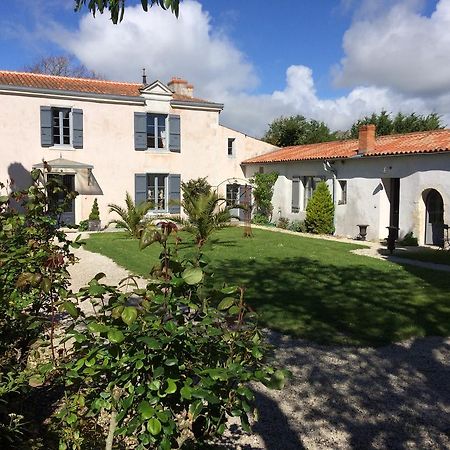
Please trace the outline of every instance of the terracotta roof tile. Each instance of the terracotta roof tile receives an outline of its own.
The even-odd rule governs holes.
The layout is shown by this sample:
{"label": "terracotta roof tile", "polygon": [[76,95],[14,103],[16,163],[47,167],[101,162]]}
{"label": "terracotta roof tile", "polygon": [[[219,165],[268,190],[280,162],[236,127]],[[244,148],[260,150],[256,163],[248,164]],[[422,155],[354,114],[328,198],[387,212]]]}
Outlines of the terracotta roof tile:
{"label": "terracotta roof tile", "polygon": [[[399,155],[450,151],[450,130],[441,130],[403,134],[384,136],[376,138],[374,150],[366,153],[363,157],[390,155]],[[244,164],[282,162],[309,160],[350,158],[357,155],[359,140],[344,140],[313,144],[287,147],[249,159],[243,162]]]}
{"label": "terracotta roof tile", "polygon": [[[134,83],[111,81],[80,78],[67,77],[39,74],[24,72],[0,71],[0,85],[24,87],[43,89],[59,90],[76,92],[119,96],[138,97],[141,95],[140,90],[143,84]],[[174,100],[202,103],[210,103],[202,99],[194,98],[178,94],[173,94]]]}

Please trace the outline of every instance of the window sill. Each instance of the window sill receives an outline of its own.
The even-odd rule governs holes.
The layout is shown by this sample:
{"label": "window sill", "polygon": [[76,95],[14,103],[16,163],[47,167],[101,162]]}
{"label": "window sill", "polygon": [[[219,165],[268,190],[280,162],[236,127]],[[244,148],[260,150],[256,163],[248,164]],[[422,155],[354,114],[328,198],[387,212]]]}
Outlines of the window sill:
{"label": "window sill", "polygon": [[342,205],[346,205],[347,203],[348,202],[338,201],[337,205],[338,203],[338,206]]}
{"label": "window sill", "polygon": [[175,152],[172,152],[168,149],[164,149],[146,148],[148,149],[144,151],[145,153],[162,154],[170,154]]}
{"label": "window sill", "polygon": [[74,146],[66,145],[55,145],[50,147],[45,147],[43,148],[48,148],[49,150],[66,151],[72,151],[81,150],[73,147]]}

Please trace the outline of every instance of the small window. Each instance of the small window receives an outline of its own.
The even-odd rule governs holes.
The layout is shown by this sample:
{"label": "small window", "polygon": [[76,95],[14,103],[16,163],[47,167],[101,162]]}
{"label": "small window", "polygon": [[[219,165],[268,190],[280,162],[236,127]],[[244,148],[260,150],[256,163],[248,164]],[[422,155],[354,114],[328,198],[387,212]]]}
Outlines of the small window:
{"label": "small window", "polygon": [[227,184],[226,189],[226,203],[228,207],[233,207],[239,204],[240,200],[240,186],[237,184]]}
{"label": "small window", "polygon": [[345,180],[339,180],[340,192],[340,198],[338,202],[339,205],[343,205],[347,204],[347,181]]}
{"label": "small window", "polygon": [[235,156],[235,138],[228,138],[228,156],[232,157]]}
{"label": "small window", "polygon": [[317,185],[321,180],[322,182],[324,178],[320,177],[306,176],[304,178],[303,176],[304,196],[304,200],[303,207],[305,211],[307,206],[309,200],[312,196]]}
{"label": "small window", "polygon": [[163,211],[167,210],[167,184],[168,174],[147,174],[147,199],[152,205],[151,209],[154,211]]}
{"label": "small window", "polygon": [[71,109],[67,108],[52,108],[52,125],[53,145],[71,145]]}
{"label": "small window", "polygon": [[167,115],[161,114],[147,114],[147,149],[162,149],[166,148],[166,123]]}
{"label": "small window", "polygon": [[291,212],[294,213],[299,213],[300,211],[300,177],[296,176],[298,177],[293,177],[292,182],[292,201]]}
{"label": "small window", "polygon": [[259,168],[259,173],[262,174],[264,173],[264,168],[265,167],[261,166]]}

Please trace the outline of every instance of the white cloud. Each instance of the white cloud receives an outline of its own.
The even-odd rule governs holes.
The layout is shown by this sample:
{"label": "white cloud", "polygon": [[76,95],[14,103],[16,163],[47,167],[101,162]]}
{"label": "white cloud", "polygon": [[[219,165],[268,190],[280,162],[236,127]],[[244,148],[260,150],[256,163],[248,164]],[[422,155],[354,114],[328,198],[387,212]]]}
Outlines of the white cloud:
{"label": "white cloud", "polygon": [[[285,88],[266,94],[251,94],[259,81],[254,66],[236,46],[224,31],[214,29],[210,16],[196,0],[185,0],[178,20],[170,14],[157,8],[148,13],[143,13],[140,5],[128,7],[123,22],[117,26],[112,25],[106,16],[98,16],[94,19],[88,14],[81,16],[78,29],[70,31],[53,22],[46,24],[46,37],[63,46],[64,50],[73,53],[90,69],[106,75],[109,79],[140,81],[141,68],[146,66],[150,79],[168,80],[174,75],[183,77],[194,83],[196,95],[212,101],[225,102],[222,123],[259,137],[273,119],[282,115],[301,114],[307,117],[325,121],[333,129],[346,129],[361,116],[386,109],[391,112],[446,113],[450,110],[450,95],[439,93],[450,88],[450,59],[444,57],[450,35],[450,0],[440,0],[436,12],[429,18],[421,16],[419,12],[424,0],[366,0],[361,2],[352,25],[345,35],[344,42],[345,57],[337,75],[341,83],[351,87],[350,93],[334,99],[323,99],[316,91],[311,69],[302,65],[293,65],[287,69]],[[355,0],[342,0],[343,7],[352,5]],[[443,118],[450,124],[450,115]]]}
{"label": "white cloud", "polygon": [[417,10],[421,3],[414,0],[399,2],[379,16],[368,15],[369,19],[359,12],[358,17],[344,36],[343,44],[345,55],[336,74],[336,82],[341,86],[349,87],[362,84],[367,85],[386,86],[409,95],[420,95],[425,96],[442,94],[450,90],[450,60],[448,56],[450,47],[450,0],[440,0],[433,14],[429,17],[420,14]]}

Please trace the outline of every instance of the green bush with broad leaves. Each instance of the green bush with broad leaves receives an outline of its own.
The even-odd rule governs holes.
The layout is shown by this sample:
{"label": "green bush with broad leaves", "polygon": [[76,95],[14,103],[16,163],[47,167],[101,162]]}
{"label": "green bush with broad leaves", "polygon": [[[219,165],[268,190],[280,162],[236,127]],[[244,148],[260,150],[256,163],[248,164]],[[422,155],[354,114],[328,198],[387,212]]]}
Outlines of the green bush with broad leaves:
{"label": "green bush with broad leaves", "polygon": [[255,217],[257,214],[266,218],[269,223],[271,219],[273,210],[272,200],[274,192],[274,186],[278,178],[278,173],[274,172],[269,173],[256,173],[252,179],[250,180],[253,185],[253,189],[252,191],[256,206],[256,212]]}
{"label": "green bush with broad leaves", "polygon": [[[67,331],[67,339],[73,342],[73,348],[61,370],[61,378],[66,386],[67,399],[58,416],[62,435],[61,449],[80,448],[88,433],[103,435],[106,448],[156,448],[166,450],[195,445],[225,431],[228,416],[238,416],[244,429],[249,430],[249,416],[253,411],[254,396],[248,384],[253,381],[281,389],[286,376],[285,371],[275,369],[265,363],[266,348],[256,322],[256,317],[245,305],[242,288],[223,285],[207,289],[211,276],[207,262],[197,247],[191,255],[179,256],[177,250],[176,224],[161,221],[157,226],[147,226],[141,235],[140,248],[158,244],[162,247],[159,263],[152,268],[150,281],[145,288],[136,288],[128,292],[102,283],[103,274],[98,275],[76,295],[76,302],[63,305],[74,321]],[[90,302],[95,314],[85,314],[80,306]]]}
{"label": "green bush with broad leaves", "polygon": [[[32,183],[28,189],[21,191],[14,191],[13,186],[0,184],[0,383],[0,448],[18,448],[18,443],[28,437],[23,424],[31,418],[25,417],[28,412],[27,398],[33,386],[40,384],[43,378],[42,372],[50,370],[56,357],[56,350],[53,337],[56,324],[56,316],[58,303],[67,296],[67,289],[69,281],[67,266],[75,261],[69,250],[69,243],[57,226],[58,216],[77,194],[73,192],[67,192],[58,177],[49,178],[46,182],[44,173],[34,170],[31,174]],[[50,360],[36,369],[29,364],[30,358],[34,352],[38,342],[49,349]],[[52,203],[50,198],[65,197],[65,201]]]}

